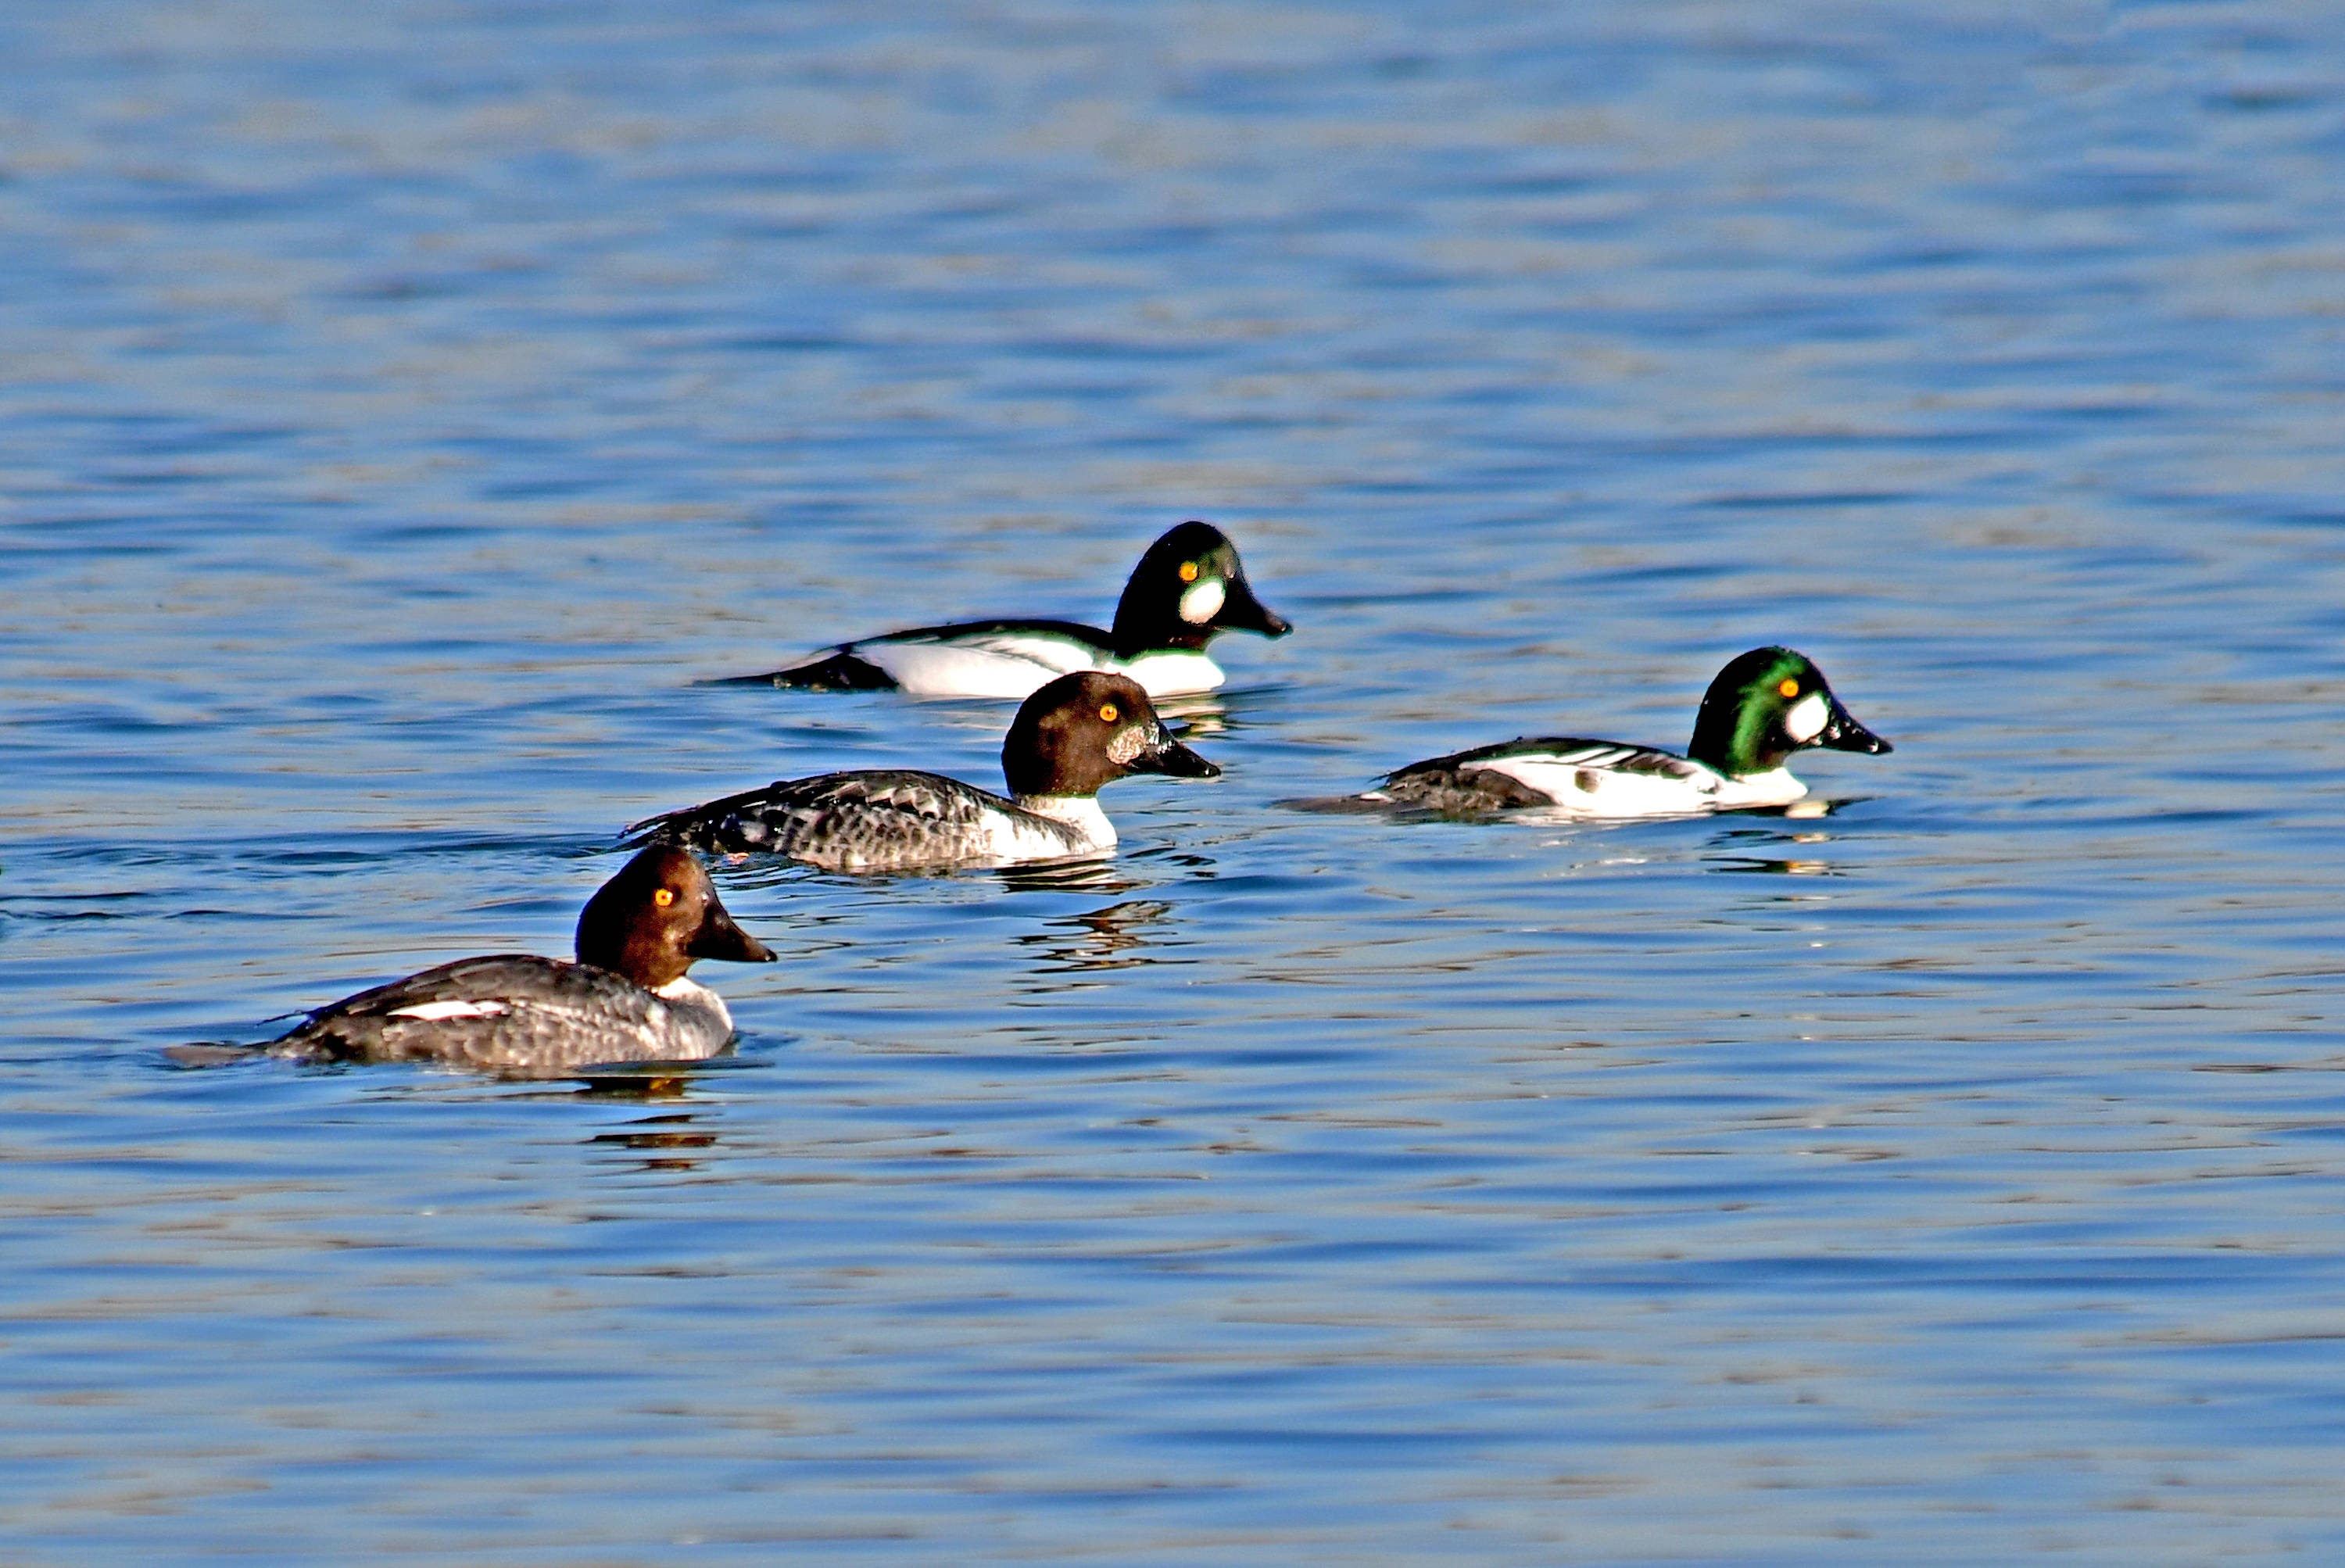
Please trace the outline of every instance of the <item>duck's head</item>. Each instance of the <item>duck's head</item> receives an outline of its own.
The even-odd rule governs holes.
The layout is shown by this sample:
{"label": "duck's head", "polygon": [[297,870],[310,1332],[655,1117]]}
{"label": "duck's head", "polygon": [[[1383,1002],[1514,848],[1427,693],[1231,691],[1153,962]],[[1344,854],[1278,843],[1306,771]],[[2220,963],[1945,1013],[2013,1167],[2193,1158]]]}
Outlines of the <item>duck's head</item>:
{"label": "duck's head", "polygon": [[1736,657],[1715,677],[1701,701],[1688,756],[1733,778],[1777,769],[1794,751],[1817,747],[1863,753],[1887,753],[1892,744],[1860,724],[1837,700],[1820,669],[1802,653],[1781,646],[1752,649]]}
{"label": "duck's head", "polygon": [[1128,774],[1148,772],[1198,778],[1217,778],[1221,769],[1174,739],[1159,719],[1144,689],[1126,677],[1084,670],[1057,677],[1026,698],[1008,732],[1002,752],[1004,774],[1012,795],[1023,797],[1083,797]]}
{"label": "duck's head", "polygon": [[1148,548],[1130,576],[1117,609],[1112,634],[1119,653],[1127,657],[1153,648],[1201,649],[1218,632],[1242,629],[1277,638],[1293,630],[1289,623],[1260,603],[1248,585],[1235,547],[1217,527],[1201,521],[1188,521],[1171,529]]}
{"label": "duck's head", "polygon": [[691,852],[672,846],[655,846],[641,850],[591,898],[581,913],[575,939],[577,962],[619,973],[651,990],[683,977],[694,961],[703,958],[751,962],[772,962],[776,953],[738,927],[726,909],[706,871]]}

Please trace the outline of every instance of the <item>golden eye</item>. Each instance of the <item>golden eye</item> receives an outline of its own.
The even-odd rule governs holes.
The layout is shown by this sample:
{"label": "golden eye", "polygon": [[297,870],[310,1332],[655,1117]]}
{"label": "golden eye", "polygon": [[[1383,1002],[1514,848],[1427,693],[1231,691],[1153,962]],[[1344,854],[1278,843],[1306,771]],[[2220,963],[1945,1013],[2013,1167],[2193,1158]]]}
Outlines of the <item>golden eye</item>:
{"label": "golden eye", "polygon": [[1183,562],[1179,569],[1179,577],[1184,583],[1194,583],[1200,575],[1200,565],[1194,562]]}
{"label": "golden eye", "polygon": [[1786,678],[1780,683],[1778,689],[1781,695],[1787,698],[1798,697],[1801,689],[1800,684],[1796,678]]}
{"label": "golden eye", "polygon": [[1113,723],[1121,717],[1121,711],[1117,705],[1112,703],[1102,704],[1099,710],[1099,717],[1103,722]]}
{"label": "golden eye", "polygon": [[674,903],[676,896],[674,891],[664,886],[655,890],[653,900],[655,905],[662,908],[666,908]]}

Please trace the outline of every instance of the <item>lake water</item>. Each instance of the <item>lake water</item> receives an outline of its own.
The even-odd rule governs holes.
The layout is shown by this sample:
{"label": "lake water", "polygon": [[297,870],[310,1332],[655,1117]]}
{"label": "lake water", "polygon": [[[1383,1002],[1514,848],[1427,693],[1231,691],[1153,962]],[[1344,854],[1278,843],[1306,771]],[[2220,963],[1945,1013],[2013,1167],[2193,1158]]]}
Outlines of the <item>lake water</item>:
{"label": "lake water", "polygon": [[[2345,1561],[2345,1064],[2336,909],[2345,870],[2345,19],[2316,5],[842,5],[24,1],[0,15],[0,714],[8,748],[0,807],[0,1558],[13,1564],[214,1562],[1985,1564]],[[1220,781],[1131,780],[1104,798],[1125,845],[1089,873],[856,879],[768,866],[717,869],[729,906],[783,961],[700,971],[733,1002],[743,1063],[661,1099],[411,1070],[178,1069],[168,1045],[274,1033],[285,1014],[467,952],[562,952],[624,821],[785,775],[909,763],[993,784],[1005,707],[700,686],[848,636],[974,613],[1104,616],[1144,543],[1184,516],[1222,522],[1294,637],[1218,644],[1232,686],[1187,711]],[[1804,648],[1896,753],[1804,764],[1832,813],[1603,827],[1396,822],[1288,809],[1419,757],[1530,731],[1681,744],[1711,673],[1762,642]]]}

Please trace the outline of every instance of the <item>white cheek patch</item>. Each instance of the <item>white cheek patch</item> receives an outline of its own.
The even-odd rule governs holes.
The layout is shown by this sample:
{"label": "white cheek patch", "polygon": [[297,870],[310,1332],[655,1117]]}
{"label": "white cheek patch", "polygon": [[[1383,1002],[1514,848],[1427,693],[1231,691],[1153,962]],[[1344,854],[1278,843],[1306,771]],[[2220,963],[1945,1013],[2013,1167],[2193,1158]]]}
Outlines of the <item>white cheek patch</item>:
{"label": "white cheek patch", "polygon": [[1219,580],[1208,578],[1196,583],[1183,591],[1178,603],[1178,612],[1183,620],[1193,625],[1202,625],[1209,621],[1223,607],[1226,596],[1225,586]]}
{"label": "white cheek patch", "polygon": [[1142,753],[1146,744],[1142,732],[1138,728],[1127,728],[1112,736],[1106,749],[1108,758],[1119,767],[1126,766]]}
{"label": "white cheek patch", "polygon": [[1786,733],[1796,742],[1804,744],[1815,738],[1825,728],[1829,719],[1829,706],[1822,693],[1811,693],[1792,706],[1785,715],[1783,723]]}
{"label": "white cheek patch", "polygon": [[442,1021],[455,1019],[501,1016],[509,1011],[503,1001],[491,999],[475,1001],[461,1000],[430,1003],[392,1011],[388,1016],[414,1018],[426,1021]]}

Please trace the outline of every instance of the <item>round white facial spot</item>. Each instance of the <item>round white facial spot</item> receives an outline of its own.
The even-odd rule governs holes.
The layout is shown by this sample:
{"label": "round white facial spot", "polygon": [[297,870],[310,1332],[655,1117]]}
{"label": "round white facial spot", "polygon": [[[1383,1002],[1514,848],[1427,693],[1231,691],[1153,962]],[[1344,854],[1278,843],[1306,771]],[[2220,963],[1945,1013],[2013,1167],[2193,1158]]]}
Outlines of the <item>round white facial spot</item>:
{"label": "round white facial spot", "polygon": [[1145,749],[1145,738],[1138,727],[1127,727],[1114,734],[1111,738],[1106,748],[1109,759],[1119,767],[1127,766]]}
{"label": "round white facial spot", "polygon": [[1812,692],[1792,706],[1784,716],[1784,730],[1796,742],[1804,744],[1822,733],[1829,719],[1829,707],[1822,693]]}
{"label": "round white facial spot", "polygon": [[1183,592],[1178,604],[1178,612],[1183,620],[1193,625],[1202,625],[1209,621],[1223,605],[1227,592],[1219,579],[1208,578],[1194,584]]}

